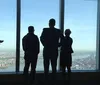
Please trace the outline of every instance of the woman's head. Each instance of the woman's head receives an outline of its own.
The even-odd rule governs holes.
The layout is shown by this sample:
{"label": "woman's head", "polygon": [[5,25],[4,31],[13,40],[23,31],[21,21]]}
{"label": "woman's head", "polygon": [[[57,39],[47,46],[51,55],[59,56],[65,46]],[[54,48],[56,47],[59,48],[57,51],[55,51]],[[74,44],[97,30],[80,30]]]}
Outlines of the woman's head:
{"label": "woman's head", "polygon": [[68,36],[71,34],[71,30],[70,29],[66,29],[65,31],[65,35]]}

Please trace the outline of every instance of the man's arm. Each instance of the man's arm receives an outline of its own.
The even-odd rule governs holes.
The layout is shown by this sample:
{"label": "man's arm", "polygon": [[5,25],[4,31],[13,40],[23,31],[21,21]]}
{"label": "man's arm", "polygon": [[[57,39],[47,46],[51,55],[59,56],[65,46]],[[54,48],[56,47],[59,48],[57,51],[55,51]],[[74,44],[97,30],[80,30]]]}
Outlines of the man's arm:
{"label": "man's arm", "polygon": [[25,46],[26,48],[25,42],[26,44],[25,39],[25,37],[23,37],[22,42],[22,47],[25,52]]}
{"label": "man's arm", "polygon": [[40,37],[40,40],[43,46],[44,46],[45,42],[44,43],[45,32],[43,28],[43,31]]}
{"label": "man's arm", "polygon": [[37,38],[37,55],[40,51],[40,45],[38,37]]}
{"label": "man's arm", "polygon": [[61,31],[60,29],[59,31],[60,37],[59,48],[61,46],[64,40],[64,36],[62,32]]}

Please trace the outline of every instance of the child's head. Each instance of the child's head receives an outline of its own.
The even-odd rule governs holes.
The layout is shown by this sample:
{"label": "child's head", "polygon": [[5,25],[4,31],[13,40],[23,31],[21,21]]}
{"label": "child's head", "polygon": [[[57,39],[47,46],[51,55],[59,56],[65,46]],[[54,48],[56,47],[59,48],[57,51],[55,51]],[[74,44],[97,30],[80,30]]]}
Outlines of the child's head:
{"label": "child's head", "polygon": [[65,36],[70,36],[71,32],[70,29],[66,29],[65,32]]}

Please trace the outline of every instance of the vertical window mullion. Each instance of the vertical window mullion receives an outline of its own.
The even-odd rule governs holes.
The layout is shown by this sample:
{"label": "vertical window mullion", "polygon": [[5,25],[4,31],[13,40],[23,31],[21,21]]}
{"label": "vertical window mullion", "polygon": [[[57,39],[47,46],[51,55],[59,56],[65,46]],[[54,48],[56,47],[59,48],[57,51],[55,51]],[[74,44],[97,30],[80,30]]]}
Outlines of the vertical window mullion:
{"label": "vertical window mullion", "polygon": [[98,0],[97,3],[97,37],[96,50],[96,62],[97,64],[96,63],[97,68],[95,69],[100,70],[100,0]]}
{"label": "vertical window mullion", "polygon": [[[65,0],[60,0],[60,18],[59,16],[60,20],[59,19],[60,24],[59,22],[60,26],[59,27],[62,33],[64,32],[64,9],[65,5],[64,7],[65,2],[64,4]],[[59,60],[59,71],[60,69],[60,58]],[[59,52],[60,52],[60,51],[59,50]]]}
{"label": "vertical window mullion", "polygon": [[20,58],[20,26],[21,18],[20,20],[21,10],[21,0],[17,0],[16,3],[17,1],[17,15],[16,19],[17,17],[16,21],[17,19],[16,24],[16,72],[19,72],[19,68]]}
{"label": "vertical window mullion", "polygon": [[60,28],[63,34],[64,30],[64,6],[65,8],[64,4],[64,0],[60,0]]}

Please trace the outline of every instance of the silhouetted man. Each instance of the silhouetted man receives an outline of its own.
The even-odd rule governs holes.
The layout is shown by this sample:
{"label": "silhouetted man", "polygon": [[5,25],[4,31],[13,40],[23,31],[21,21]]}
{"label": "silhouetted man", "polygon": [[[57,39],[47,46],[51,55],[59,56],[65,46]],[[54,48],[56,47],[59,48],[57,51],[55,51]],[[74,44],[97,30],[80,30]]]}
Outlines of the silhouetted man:
{"label": "silhouetted man", "polygon": [[34,27],[33,26],[29,26],[28,29],[28,34],[23,37],[22,42],[24,53],[25,64],[24,71],[25,78],[28,79],[28,72],[30,64],[31,64],[31,71],[29,79],[30,79],[30,83],[33,84],[34,82],[35,76],[35,72],[37,61],[38,56],[39,52],[39,41],[38,37],[34,34]]}
{"label": "silhouetted man", "polygon": [[42,43],[44,47],[43,52],[44,63],[44,67],[45,79],[48,80],[49,65],[49,62],[51,62],[52,70],[52,79],[55,80],[56,78],[56,70],[57,62],[58,54],[59,40],[61,37],[61,31],[60,30],[55,28],[54,25],[55,27],[55,20],[54,19],[50,19],[49,22],[49,28],[44,28],[40,38],[41,42]]}

